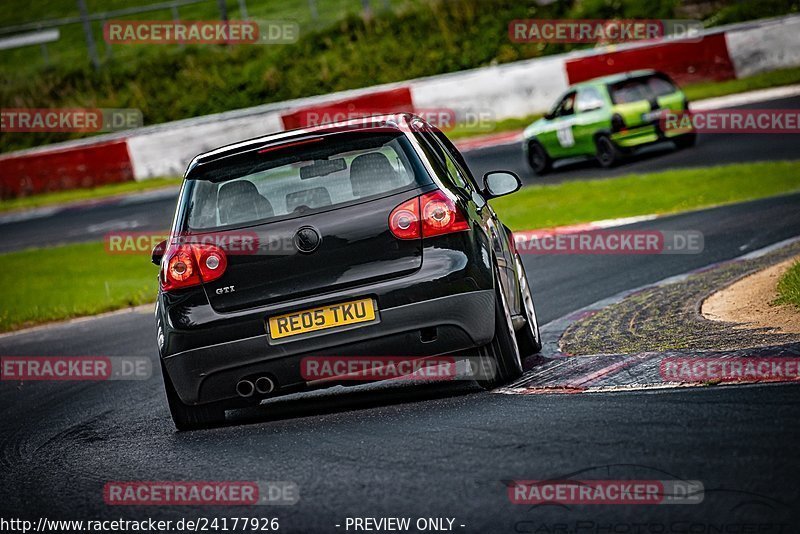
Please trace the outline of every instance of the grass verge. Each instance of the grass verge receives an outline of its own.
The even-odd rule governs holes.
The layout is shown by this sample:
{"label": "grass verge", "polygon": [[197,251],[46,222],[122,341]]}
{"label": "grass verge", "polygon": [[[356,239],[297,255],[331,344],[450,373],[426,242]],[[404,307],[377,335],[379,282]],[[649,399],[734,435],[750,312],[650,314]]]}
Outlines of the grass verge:
{"label": "grass verge", "polygon": [[723,96],[755,90],[796,84],[800,83],[800,68],[789,68],[758,74],[747,78],[717,82],[707,82],[687,85],[683,90],[690,101]]}
{"label": "grass verge", "polygon": [[154,301],[157,287],[157,268],[150,263],[148,255],[109,255],[102,242],[61,246],[44,249],[33,249],[0,255],[5,266],[0,272],[0,284],[3,288],[0,298],[0,331],[12,330],[35,324],[104,312]]}
{"label": "grass verge", "polygon": [[759,198],[800,190],[800,162],[764,162],[678,170],[621,177],[603,180],[574,181],[553,185],[529,186],[512,195],[493,200],[492,205],[506,224],[513,230],[542,228],[612,218],[659,213],[672,213],[698,208]]}
{"label": "grass verge", "polygon": [[446,133],[450,139],[460,139],[509,131],[514,130],[523,129],[536,120],[542,117],[543,114],[539,113],[522,117],[508,118],[493,123],[487,127],[476,128],[459,125]]}
{"label": "grass verge", "polygon": [[781,305],[792,305],[800,311],[800,261],[794,263],[784,275],[779,280],[777,288],[779,296],[774,302],[774,304]]}
{"label": "grass verge", "polygon": [[87,189],[77,189],[40,194],[30,196],[4,200],[0,201],[0,212],[63,204],[76,201],[101,199],[120,195],[157,189],[172,186],[179,186],[182,178],[154,178],[146,180],[109,184]]}
{"label": "grass verge", "polygon": [[[800,190],[800,162],[772,162],[672,171],[591,181],[579,181],[547,186],[530,186],[513,195],[494,200],[492,204],[506,223],[514,230],[537,228],[640,214],[677,212],[695,208],[758,198]],[[0,331],[12,330],[39,323],[98,313],[145,303],[154,299],[157,287],[156,270],[146,255],[109,255],[101,242],[0,254],[0,260],[4,267],[0,273],[0,282],[4,290],[0,295]],[[800,278],[799,273],[794,283],[796,297]]]}

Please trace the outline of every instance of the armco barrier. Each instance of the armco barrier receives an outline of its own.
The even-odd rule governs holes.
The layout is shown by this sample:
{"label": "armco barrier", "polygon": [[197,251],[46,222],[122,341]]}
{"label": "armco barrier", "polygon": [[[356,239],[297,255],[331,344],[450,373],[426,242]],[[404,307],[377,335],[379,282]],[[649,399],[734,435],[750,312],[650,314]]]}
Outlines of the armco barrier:
{"label": "armco barrier", "polygon": [[732,61],[729,55],[724,33],[706,35],[701,41],[679,41],[644,45],[622,50],[599,53],[566,61],[565,66],[570,83],[577,83],[600,76],[634,70],[655,68],[666,73],[681,84],[701,81],[734,79],[736,75]]}
{"label": "armco barrier", "polygon": [[757,24],[736,28],[725,32],[728,51],[734,65],[737,78],[743,78],[764,72],[793,67],[800,65],[800,16],[781,17]]}
{"label": "armco barrier", "polygon": [[[47,182],[45,190],[111,181],[109,176],[125,179],[132,172],[136,179],[182,174],[191,158],[201,152],[226,144],[279,131],[286,125],[295,125],[302,110],[338,109],[336,103],[358,101],[371,93],[407,91],[416,109],[451,109],[457,111],[488,112],[497,120],[542,112],[548,109],[569,84],[595,76],[639,68],[654,68],[666,71],[682,83],[699,79],[722,79],[739,78],[762,72],[800,65],[800,14],[709,29],[700,43],[633,43],[556,55],[307,98],[270,104],[151,126],[127,132],[74,141],[0,158],[2,195],[34,192],[32,174]],[[67,149],[94,151],[101,140],[118,142],[122,135],[127,135],[127,152],[118,149],[119,165],[99,165],[100,176],[92,176],[88,166],[81,172],[53,173],[47,164],[7,163],[5,158],[45,158]],[[87,181],[77,181],[76,174]]]}
{"label": "armco barrier", "polygon": [[42,150],[22,153],[18,155],[10,154],[0,157],[0,198],[4,199],[51,191],[91,187],[104,184],[134,180],[134,175],[126,141],[122,139],[53,150]]}
{"label": "armco barrier", "polygon": [[280,131],[282,128],[279,113],[273,110],[265,111],[249,109],[207,116],[154,126],[143,130],[132,132],[127,141],[136,180],[158,177],[183,175],[190,160],[198,154],[228,144]]}
{"label": "armco barrier", "polygon": [[364,116],[386,113],[413,112],[414,108],[410,89],[405,86],[400,88],[378,91],[345,99],[299,108],[282,114],[281,118],[285,129],[291,129],[312,126],[325,122],[337,122]]}

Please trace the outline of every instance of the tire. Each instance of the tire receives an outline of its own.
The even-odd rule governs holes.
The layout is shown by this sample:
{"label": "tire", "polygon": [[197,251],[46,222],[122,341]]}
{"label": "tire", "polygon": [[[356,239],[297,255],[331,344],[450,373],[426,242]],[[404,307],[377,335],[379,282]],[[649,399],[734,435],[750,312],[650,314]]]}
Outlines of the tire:
{"label": "tire", "polygon": [[490,363],[483,368],[493,369],[493,376],[477,380],[478,384],[485,389],[492,389],[506,384],[520,377],[523,371],[521,359],[508,305],[500,284],[499,275],[495,275],[496,294],[494,310],[495,330],[494,339],[481,349],[481,357]]}
{"label": "tire", "polygon": [[683,149],[692,147],[696,144],[697,136],[698,135],[694,132],[685,134],[673,138],[674,143],[678,149]]}
{"label": "tire", "polygon": [[541,352],[542,346],[540,332],[532,295],[531,294],[524,266],[518,253],[516,259],[518,265],[517,270],[520,276],[520,290],[523,316],[525,317],[526,323],[524,327],[516,334],[520,354],[522,358]]}
{"label": "tire", "polygon": [[618,146],[606,135],[600,135],[595,139],[596,153],[596,158],[601,166],[604,168],[609,168],[615,166],[621,160],[624,155]]}
{"label": "tire", "polygon": [[552,168],[553,161],[543,146],[537,141],[531,141],[528,146],[528,162],[534,172],[538,175],[543,175],[549,172]]}
{"label": "tire", "polygon": [[206,428],[224,423],[225,419],[225,411],[221,406],[215,405],[205,405],[195,406],[184,404],[180,399],[168,375],[162,361],[161,366],[167,400],[171,415],[176,428],[181,431],[186,430],[192,430]]}

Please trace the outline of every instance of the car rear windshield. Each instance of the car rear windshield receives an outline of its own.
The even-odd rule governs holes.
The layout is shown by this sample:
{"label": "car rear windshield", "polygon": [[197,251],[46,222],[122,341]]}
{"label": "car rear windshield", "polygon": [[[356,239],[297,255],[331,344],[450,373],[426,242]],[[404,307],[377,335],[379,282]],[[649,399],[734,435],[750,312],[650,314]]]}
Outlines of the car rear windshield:
{"label": "car rear windshield", "polygon": [[649,101],[655,98],[674,93],[678,90],[672,82],[667,76],[657,74],[633,78],[616,83],[609,86],[610,95],[614,104],[623,104],[645,100]]}
{"label": "car rear windshield", "polygon": [[270,146],[214,161],[194,169],[188,178],[184,190],[185,201],[184,229],[201,230],[231,226],[243,226],[271,219],[286,219],[376,198],[431,182],[410,143],[402,133],[348,132],[288,141],[282,145]]}

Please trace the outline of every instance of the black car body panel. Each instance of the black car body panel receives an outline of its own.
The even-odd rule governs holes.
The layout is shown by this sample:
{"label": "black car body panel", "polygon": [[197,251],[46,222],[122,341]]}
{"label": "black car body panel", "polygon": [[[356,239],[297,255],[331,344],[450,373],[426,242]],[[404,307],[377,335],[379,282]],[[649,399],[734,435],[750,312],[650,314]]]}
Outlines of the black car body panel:
{"label": "black car body panel", "polygon": [[[420,159],[414,163],[415,181],[409,186],[335,206],[312,209],[290,217],[277,216],[220,229],[246,231],[258,237],[259,254],[229,256],[225,273],[214,281],[183,289],[159,291],[156,312],[159,347],[165,372],[182,402],[192,406],[220,402],[239,405],[236,383],[249,377],[268,376],[277,384],[276,395],[318,386],[303,381],[299,364],[304,356],[426,356],[472,352],[491,341],[495,328],[493,318],[497,279],[514,316],[522,313],[511,232],[500,223],[457,150],[442,133],[413,115],[403,115],[366,127],[351,123],[283,133],[241,143],[196,157],[189,167],[171,233],[191,240],[207,231],[191,229],[186,213],[197,207],[191,193],[195,178],[210,163],[221,169],[240,154],[302,139],[356,129],[377,135],[402,135],[404,144]],[[394,207],[430,191],[444,191],[466,217],[468,230],[421,239],[397,239],[390,231],[388,218]],[[377,317],[375,321],[279,340],[270,337],[268,318],[291,312],[363,298],[374,299]],[[298,249],[297,235],[303,228],[311,228],[320,238],[309,253]]]}

